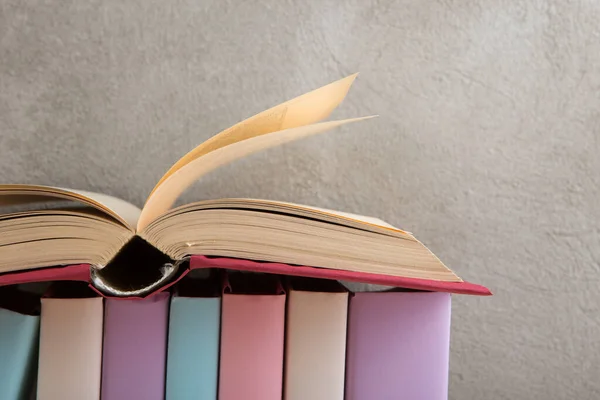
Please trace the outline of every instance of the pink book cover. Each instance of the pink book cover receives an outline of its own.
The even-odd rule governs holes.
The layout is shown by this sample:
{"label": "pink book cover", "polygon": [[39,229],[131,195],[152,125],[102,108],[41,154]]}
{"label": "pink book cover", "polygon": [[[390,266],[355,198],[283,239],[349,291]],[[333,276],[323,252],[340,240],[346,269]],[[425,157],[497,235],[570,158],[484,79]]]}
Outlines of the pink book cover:
{"label": "pink book cover", "polygon": [[[192,255],[188,269],[211,268],[216,268],[305,277],[339,280],[374,284],[420,290],[482,296],[493,295],[487,287],[465,281],[459,282],[448,282],[423,279],[399,277],[387,275],[355,272],[307,266],[290,265],[278,263],[220,257],[208,257],[201,255]],[[83,281],[90,282],[90,266],[83,264],[76,265],[52,267],[26,271],[18,271],[0,274],[0,286],[13,284],[48,281]],[[163,290],[176,283],[175,280],[158,290]],[[178,279],[183,278],[188,271],[184,271]]]}
{"label": "pink book cover", "polygon": [[238,280],[232,275],[224,286],[222,302],[219,383],[219,400],[282,400],[285,315],[285,293],[274,276],[257,277],[253,274],[238,275]]}
{"label": "pink book cover", "polygon": [[104,335],[101,400],[129,400],[133,399],[154,400],[160,400],[164,398],[166,366],[166,355],[169,301],[169,292],[163,292],[149,298],[132,300],[112,299],[107,299],[105,305]]}
{"label": "pink book cover", "polygon": [[483,286],[465,281],[459,282],[449,282],[433,280],[401,277],[386,275],[338,270],[316,267],[284,264],[280,263],[220,257],[210,257],[199,255],[193,255],[190,261],[190,269],[207,268],[217,268],[294,276],[337,280],[366,283],[419,290],[461,294],[483,296],[492,296],[491,290]]}
{"label": "pink book cover", "polygon": [[448,396],[449,352],[450,341],[451,303],[450,294],[429,292],[371,292],[355,294],[350,300],[346,376],[346,400],[426,399],[431,400],[446,400]]}

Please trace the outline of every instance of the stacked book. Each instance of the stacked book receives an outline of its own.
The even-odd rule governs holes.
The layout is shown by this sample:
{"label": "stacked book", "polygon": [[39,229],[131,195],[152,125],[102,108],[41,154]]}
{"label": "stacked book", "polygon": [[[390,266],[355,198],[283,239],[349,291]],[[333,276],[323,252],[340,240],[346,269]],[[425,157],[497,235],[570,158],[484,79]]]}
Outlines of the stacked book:
{"label": "stacked book", "polygon": [[[289,203],[251,199],[223,199],[173,206],[187,188],[210,171],[249,154],[364,119],[362,118],[322,122],[341,102],[355,79],[353,75],[264,111],[216,135],[185,155],[159,180],[142,209],[108,195],[54,187],[16,184],[0,185],[0,399],[8,399],[200,399],[447,399],[451,293],[490,295],[485,287],[463,281],[410,233],[373,218]],[[347,281],[386,285],[377,292],[349,292]]]}

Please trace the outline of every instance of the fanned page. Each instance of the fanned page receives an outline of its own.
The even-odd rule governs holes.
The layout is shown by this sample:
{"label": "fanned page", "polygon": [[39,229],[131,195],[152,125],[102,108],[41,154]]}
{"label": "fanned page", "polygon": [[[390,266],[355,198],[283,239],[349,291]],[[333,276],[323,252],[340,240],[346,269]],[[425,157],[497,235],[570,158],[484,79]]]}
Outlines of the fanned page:
{"label": "fanned page", "polygon": [[151,194],[172,174],[194,160],[212,151],[237,142],[264,134],[315,123],[327,118],[331,113],[343,100],[358,74],[354,74],[300,96],[264,111],[249,118],[217,134],[188,153],[174,164],[157,183]]}
{"label": "fanned page", "polygon": [[93,192],[38,185],[5,184],[0,186],[0,207],[16,207],[28,204],[62,200],[70,201],[86,205],[91,207],[110,217],[128,229],[133,230],[138,220],[141,210],[132,204],[125,201],[108,195]]}
{"label": "fanned page", "polygon": [[197,147],[182,158],[161,178],[147,200],[137,225],[138,232],[155,219],[169,210],[179,196],[193,183],[212,170],[253,153],[305,137],[324,132],[344,124],[364,119],[360,118],[317,123],[329,115],[343,100],[356,77],[354,74],[291,100],[258,114],[218,134]]}
{"label": "fanned page", "polygon": [[254,153],[289,142],[327,131],[345,124],[362,120],[366,118],[358,118],[344,120],[324,122],[285,130],[244,140],[218,149],[192,161],[169,176],[155,191],[148,199],[142,211],[137,227],[139,233],[154,220],[169,211],[177,199],[189,186],[212,170]]}

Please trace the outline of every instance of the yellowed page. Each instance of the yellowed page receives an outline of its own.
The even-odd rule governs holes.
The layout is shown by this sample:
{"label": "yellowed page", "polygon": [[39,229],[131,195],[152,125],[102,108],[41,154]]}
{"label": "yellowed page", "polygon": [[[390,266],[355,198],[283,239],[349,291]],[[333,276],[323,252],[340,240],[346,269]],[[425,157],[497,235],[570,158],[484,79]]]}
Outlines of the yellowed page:
{"label": "yellowed page", "polygon": [[62,199],[82,203],[90,206],[107,214],[126,227],[132,230],[136,226],[141,210],[137,207],[123,200],[107,195],[98,193],[47,186],[35,185],[5,184],[0,186],[0,206],[7,206],[37,202],[55,199]]}
{"label": "yellowed page", "polygon": [[358,228],[355,223],[359,223],[363,229],[367,226],[377,228],[375,232],[382,233],[381,229],[384,229],[388,234],[399,235],[404,238],[408,236],[412,237],[412,233],[397,228],[382,220],[377,218],[311,206],[294,203],[271,200],[244,198],[226,198],[220,199],[206,200],[185,205],[175,208],[162,215],[168,218],[173,215],[186,212],[207,209],[238,208],[258,210],[278,212],[311,218],[322,219],[337,224],[350,222],[347,226],[353,226]]}
{"label": "yellowed page", "polygon": [[188,153],[174,164],[160,180],[152,191],[151,196],[163,182],[175,172],[192,161],[212,151],[237,142],[268,133],[293,128],[318,122],[328,117],[331,113],[344,99],[357,75],[357,73],[300,96],[262,112],[239,123],[217,134]]}
{"label": "yellowed page", "polygon": [[254,137],[216,149],[190,162],[170,175],[149,197],[143,209],[137,224],[137,232],[141,231],[152,221],[170,209],[180,195],[193,183],[212,170],[253,153],[306,137],[327,131],[345,124],[366,119],[371,117],[358,118],[325,122],[288,129]]}
{"label": "yellowed page", "polygon": [[293,208],[307,209],[308,210],[315,211],[329,215],[332,215],[346,218],[347,219],[354,220],[366,223],[372,225],[388,228],[392,230],[402,232],[406,231],[401,230],[378,218],[345,212],[333,210],[311,206],[292,203],[287,202],[273,201],[269,201],[274,204],[286,205]]}

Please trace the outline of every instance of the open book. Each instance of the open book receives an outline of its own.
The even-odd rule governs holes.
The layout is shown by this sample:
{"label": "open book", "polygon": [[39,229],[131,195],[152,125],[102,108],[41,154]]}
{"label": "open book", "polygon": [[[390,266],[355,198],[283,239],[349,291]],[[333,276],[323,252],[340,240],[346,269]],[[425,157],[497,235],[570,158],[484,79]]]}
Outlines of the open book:
{"label": "open book", "polygon": [[124,290],[128,282],[117,284],[102,276],[103,269],[116,269],[129,267],[114,262],[127,247],[135,247],[134,258],[147,247],[159,255],[154,258],[167,261],[168,268],[161,268],[155,285],[166,283],[175,273],[180,261],[193,256],[213,256],[295,266],[354,274],[369,283],[368,276],[383,276],[391,278],[426,280],[453,284],[463,281],[411,234],[377,219],[282,202],[251,199],[219,199],[188,204],[173,208],[178,197],[192,184],[214,169],[250,154],[368,118],[360,118],[322,122],[343,100],[357,75],[352,75],[264,111],[225,130],[201,144],[176,162],[157,183],[142,209],[122,200],[107,195],[63,188],[17,184],[0,186],[0,274],[51,267],[81,264],[92,266],[91,281],[107,293],[118,295],[132,293]]}

